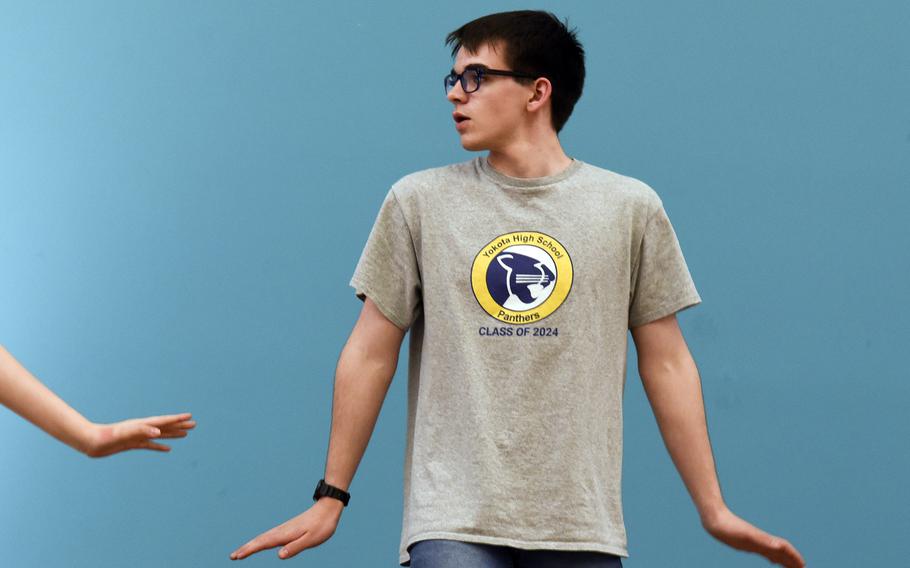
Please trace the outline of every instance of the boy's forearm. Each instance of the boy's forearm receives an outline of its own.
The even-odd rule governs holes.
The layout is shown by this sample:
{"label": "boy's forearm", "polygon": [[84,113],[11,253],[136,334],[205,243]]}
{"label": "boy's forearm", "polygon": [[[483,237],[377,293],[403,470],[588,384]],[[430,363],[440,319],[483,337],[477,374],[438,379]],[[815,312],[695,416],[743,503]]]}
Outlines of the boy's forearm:
{"label": "boy's forearm", "polygon": [[331,429],[325,475],[326,482],[347,491],[368,444],[397,365],[398,352],[384,354],[370,353],[350,341],[344,348],[336,371]]}
{"label": "boy's forearm", "polygon": [[0,402],[12,410],[59,440],[79,451],[84,451],[87,443],[86,437],[92,424],[36,378],[26,369],[4,348],[0,345]]}
{"label": "boy's forearm", "polygon": [[703,521],[725,507],[720,488],[708,435],[699,375],[694,360],[687,354],[672,361],[665,361],[657,365],[649,365],[646,370],[642,370],[642,380],[668,451],[684,482]]}

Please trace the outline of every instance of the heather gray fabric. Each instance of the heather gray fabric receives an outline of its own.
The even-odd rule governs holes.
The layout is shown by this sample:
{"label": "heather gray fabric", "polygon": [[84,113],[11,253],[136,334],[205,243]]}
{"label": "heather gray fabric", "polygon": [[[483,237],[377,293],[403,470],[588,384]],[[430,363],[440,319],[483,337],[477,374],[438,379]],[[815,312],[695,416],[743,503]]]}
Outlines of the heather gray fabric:
{"label": "heather gray fabric", "polygon": [[701,302],[660,197],[645,183],[577,160],[559,174],[541,178],[512,178],[493,169],[484,156],[466,162],[416,172],[396,181],[385,198],[350,283],[361,301],[368,295],[394,324],[409,331],[408,420],[404,476],[404,512],[399,563],[409,566],[408,545],[424,539],[450,539],[528,549],[589,550],[628,556],[621,502],[622,416],[628,330]]}

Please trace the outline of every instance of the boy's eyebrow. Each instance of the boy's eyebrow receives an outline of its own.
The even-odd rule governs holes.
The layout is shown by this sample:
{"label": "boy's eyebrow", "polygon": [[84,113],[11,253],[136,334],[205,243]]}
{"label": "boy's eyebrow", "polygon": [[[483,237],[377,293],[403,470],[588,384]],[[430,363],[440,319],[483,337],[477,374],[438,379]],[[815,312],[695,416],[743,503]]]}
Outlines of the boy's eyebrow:
{"label": "boy's eyebrow", "polygon": [[[488,69],[490,68],[486,65],[481,63],[473,63],[465,66],[464,70],[471,69]],[[452,68],[450,72],[454,74],[455,72],[454,68]]]}

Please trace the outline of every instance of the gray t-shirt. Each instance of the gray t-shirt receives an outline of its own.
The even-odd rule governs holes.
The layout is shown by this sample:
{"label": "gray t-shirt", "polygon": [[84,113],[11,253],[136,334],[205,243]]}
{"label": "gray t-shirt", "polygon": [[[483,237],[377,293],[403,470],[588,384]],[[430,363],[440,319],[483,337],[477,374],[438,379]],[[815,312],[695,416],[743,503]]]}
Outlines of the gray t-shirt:
{"label": "gray t-shirt", "polygon": [[361,301],[368,295],[389,320],[410,332],[407,435],[404,471],[404,514],[399,554],[401,566],[410,566],[408,547],[419,540],[440,538],[532,549],[589,550],[628,556],[621,502],[622,417],[628,330],[701,302],[660,197],[645,183],[577,160],[556,175],[538,178],[515,178],[496,171],[483,156],[464,162],[416,172],[397,181],[386,196],[350,283]]}

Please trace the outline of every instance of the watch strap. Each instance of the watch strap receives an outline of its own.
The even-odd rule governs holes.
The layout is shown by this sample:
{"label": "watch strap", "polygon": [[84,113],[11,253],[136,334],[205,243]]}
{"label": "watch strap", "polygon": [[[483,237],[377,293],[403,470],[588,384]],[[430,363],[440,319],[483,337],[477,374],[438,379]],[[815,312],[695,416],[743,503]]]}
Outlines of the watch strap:
{"label": "watch strap", "polygon": [[341,501],[346,508],[350,499],[350,494],[347,492],[339,488],[326,483],[324,479],[320,479],[317,485],[313,496],[313,500],[316,501],[322,497],[330,497]]}

